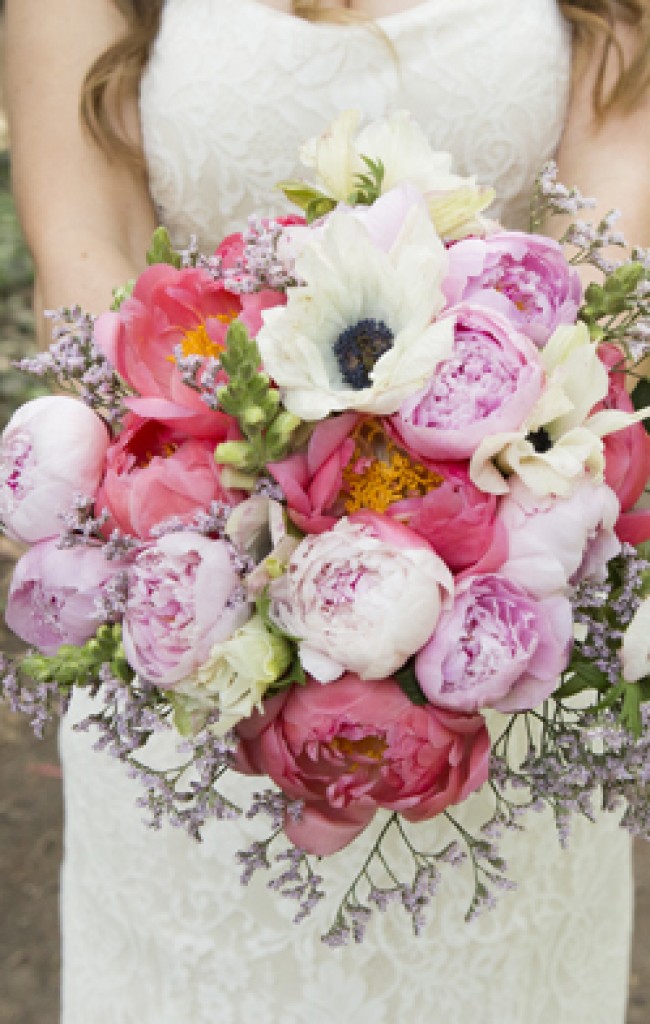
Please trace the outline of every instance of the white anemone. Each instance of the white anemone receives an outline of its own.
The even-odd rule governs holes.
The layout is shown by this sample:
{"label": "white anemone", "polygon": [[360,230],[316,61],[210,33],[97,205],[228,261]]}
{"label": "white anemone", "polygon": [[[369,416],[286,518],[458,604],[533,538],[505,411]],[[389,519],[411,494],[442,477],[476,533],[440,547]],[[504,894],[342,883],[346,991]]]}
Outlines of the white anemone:
{"label": "white anemone", "polygon": [[448,318],[433,322],[445,303],[440,286],[448,265],[445,249],[422,208],[415,206],[408,213],[392,247],[387,252],[374,245],[364,224],[344,213],[332,213],[323,232],[303,249],[296,262],[296,275],[306,284],[289,290],[287,306],[267,310],[257,340],[266,372],[281,386],[285,407],[304,420],[319,420],[331,413],[350,409],[382,415],[394,413],[404,400],[427,384],[438,363],[449,356],[453,343],[453,321]]}
{"label": "white anemone", "polygon": [[566,498],[587,472],[596,484],[603,481],[605,464],[602,438],[648,416],[650,408],[633,413],[616,410],[604,410],[590,415],[591,410],[607,395],[608,375],[585,324],[559,327],[539,354],[547,374],[547,386],[520,431],[491,435],[481,443],[472,458],[470,472],[473,482],[485,492],[505,495],[510,489],[509,480],[519,478],[536,495],[554,494]]}

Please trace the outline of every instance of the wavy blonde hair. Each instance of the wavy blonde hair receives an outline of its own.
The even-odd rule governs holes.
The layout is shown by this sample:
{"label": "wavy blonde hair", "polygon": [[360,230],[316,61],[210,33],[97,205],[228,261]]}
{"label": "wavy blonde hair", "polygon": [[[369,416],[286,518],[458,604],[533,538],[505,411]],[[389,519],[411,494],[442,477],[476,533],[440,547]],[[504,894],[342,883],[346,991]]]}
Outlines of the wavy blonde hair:
{"label": "wavy blonde hair", "polygon": [[[650,82],[650,0],[558,0],[559,7],[573,28],[579,56],[588,54],[592,47],[600,46],[601,52],[593,93],[595,112],[600,119],[615,110],[627,111],[637,103]],[[142,155],[116,114],[126,97],[135,93],[159,28],[164,0],[111,0],[125,18],[126,30],[123,36],[97,58],[87,73],[81,94],[81,118],[90,134],[107,155],[143,167]],[[310,21],[346,23],[369,21],[363,15],[348,9],[324,8],[319,0],[293,0],[293,14]],[[638,42],[635,51],[626,61],[615,31],[617,21],[637,29]],[[611,76],[612,63],[615,74]]]}

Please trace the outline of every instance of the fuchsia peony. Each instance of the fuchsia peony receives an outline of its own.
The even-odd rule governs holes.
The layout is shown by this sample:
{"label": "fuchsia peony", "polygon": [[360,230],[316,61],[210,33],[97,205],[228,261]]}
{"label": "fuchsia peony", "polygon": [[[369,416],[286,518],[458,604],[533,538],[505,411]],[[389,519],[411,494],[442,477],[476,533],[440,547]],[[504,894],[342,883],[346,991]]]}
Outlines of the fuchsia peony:
{"label": "fuchsia peony", "polygon": [[569,600],[559,594],[537,601],[519,585],[498,574],[467,577],[457,587],[453,607],[443,613],[429,641],[416,657],[416,674],[423,692],[435,706],[466,713],[488,708],[509,712],[531,709],[551,695],[568,660],[573,636],[572,610]]}
{"label": "fuchsia peony", "polygon": [[249,618],[250,610],[246,601],[241,598],[240,578],[232,563],[228,544],[192,533],[184,532],[166,535],[138,555],[131,570],[128,601],[123,626],[124,649],[130,664],[140,676],[162,688],[171,687],[194,674],[208,658],[212,647],[228,638]]}
{"label": "fuchsia peony", "polygon": [[54,655],[62,644],[82,645],[94,635],[106,616],[102,606],[102,596],[115,576],[125,570],[125,563],[106,559],[101,547],[58,548],[55,538],[34,545],[18,561],[13,574],[6,609],[6,621],[9,628],[24,641],[47,655]]}
{"label": "fuchsia peony", "polygon": [[456,322],[453,355],[437,366],[429,385],[403,403],[391,420],[392,426],[408,450],[420,457],[439,460],[469,459],[486,436],[519,429],[542,391],[544,373],[537,351],[531,342],[498,313],[465,304],[450,311]]}
{"label": "fuchsia peony", "polygon": [[[636,423],[624,429],[607,435],[603,440],[605,451],[605,480],[618,496],[622,513],[630,510],[641,497],[650,473],[650,437],[642,423]],[[611,409],[633,412],[634,408],[631,398],[626,388],[626,375],[623,371],[624,356],[616,346],[609,344],[599,346],[598,355],[609,371],[609,388],[607,396],[594,410]]]}
{"label": "fuchsia peony", "polygon": [[241,729],[239,767],[252,773],[267,774],[289,797],[304,801],[304,813],[298,822],[288,818],[284,828],[291,842],[309,853],[326,856],[347,846],[371,821],[379,807],[397,811],[409,821],[420,821],[436,816],[449,806],[463,800],[487,781],[490,738],[482,718],[412,704],[392,678],[365,682],[350,673],[325,688],[311,679],[306,686],[294,688],[284,702],[277,701],[272,711]]}
{"label": "fuchsia peony", "polygon": [[4,532],[13,539],[25,543],[32,543],[58,535],[62,529],[61,515],[69,510],[76,493],[94,497],[102,475],[105,455],[109,442],[108,432],[100,417],[80,401],[64,396],[47,396],[27,402],[14,413],[0,438],[0,519]]}
{"label": "fuchsia peony", "polygon": [[[195,355],[217,357],[223,349],[229,325],[237,317],[254,336],[261,326],[263,310],[286,302],[284,293],[264,289],[244,296],[230,291],[205,270],[198,268],[177,269],[167,264],[157,264],[145,271],[137,280],[132,297],[124,301],[118,312],[108,312],[99,317],[95,326],[95,341],[120,375],[140,396],[129,401],[130,408],[142,416],[159,418],[168,415],[170,403],[196,415],[201,426],[209,415],[198,393],[183,383],[175,363],[174,352],[179,345],[184,356]],[[192,429],[192,420],[187,416],[184,426],[187,433]],[[157,399],[159,404],[153,405],[151,399]]]}
{"label": "fuchsia peony", "polygon": [[502,314],[537,345],[542,347],[559,325],[575,323],[582,299],[582,285],[577,271],[568,264],[559,243],[546,237],[511,231],[499,231],[482,238],[467,238],[449,248],[449,272],[443,286],[450,307],[465,302],[486,307]]}
{"label": "fuchsia peony", "polygon": [[294,551],[285,574],[269,586],[271,619],[284,633],[300,640],[299,652],[303,668],[322,682],[329,682],[349,670],[367,679],[382,678],[397,670],[431,636],[445,595],[454,590],[450,571],[422,538],[390,518],[372,513],[359,513],[347,519],[341,519],[331,531],[304,539]]}
{"label": "fuchsia peony", "polygon": [[124,532],[147,539],[156,525],[172,517],[190,520],[198,510],[207,510],[214,500],[235,504],[233,494],[222,487],[220,480],[221,468],[213,461],[216,439],[187,437],[175,426],[152,420],[142,420],[132,415],[125,420],[124,429],[107,453],[105,478],[98,492],[96,503],[98,509],[106,509],[111,514],[108,529],[116,526]]}

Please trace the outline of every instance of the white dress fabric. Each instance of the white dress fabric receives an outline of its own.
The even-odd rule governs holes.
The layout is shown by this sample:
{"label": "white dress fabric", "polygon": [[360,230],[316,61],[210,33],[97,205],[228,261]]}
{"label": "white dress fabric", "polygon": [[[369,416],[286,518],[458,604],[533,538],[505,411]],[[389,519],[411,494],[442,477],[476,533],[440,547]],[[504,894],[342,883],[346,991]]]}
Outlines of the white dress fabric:
{"label": "white dress fabric", "polygon": [[[471,889],[465,871],[451,868],[432,907],[425,936],[415,940],[407,919],[397,908],[373,920],[363,945],[331,951],[318,940],[328,921],[326,911],[296,927],[290,922],[296,906],[269,892],[261,875],[241,889],[233,853],[250,843],[252,824],[213,823],[201,846],[170,827],[157,834],[145,828],[134,802],[139,792],[120,765],[90,750],[90,740],[65,725],[62,731],[67,816],[62,905],[64,951],[63,1024],[440,1024],[624,1024],[631,908],[630,843],[612,821],[576,822],[570,852],[562,852],[549,816],[532,816],[526,834],[509,836],[504,849],[519,890],[503,896],[497,908],[468,926],[462,921]],[[553,0],[432,0],[379,21],[380,33],[367,28],[305,23],[249,0],[167,0],[161,32],[142,86],[142,120],[153,195],[178,244],[195,234],[206,248],[244,224],[249,213],[284,210],[273,186],[294,173],[298,145],[341,111],[354,105],[369,119],[403,107],[411,110],[436,147],[452,151],[458,171],[494,184],[502,201],[498,212],[506,225],[523,226],[534,173],[557,146],[567,97],[570,56],[569,34]],[[330,893],[343,893],[370,840],[368,836],[322,865]],[[422,848],[440,838],[440,823],[421,825]],[[480,795],[461,815],[478,821],[486,809]],[[78,699],[72,714],[79,719],[88,709]]]}

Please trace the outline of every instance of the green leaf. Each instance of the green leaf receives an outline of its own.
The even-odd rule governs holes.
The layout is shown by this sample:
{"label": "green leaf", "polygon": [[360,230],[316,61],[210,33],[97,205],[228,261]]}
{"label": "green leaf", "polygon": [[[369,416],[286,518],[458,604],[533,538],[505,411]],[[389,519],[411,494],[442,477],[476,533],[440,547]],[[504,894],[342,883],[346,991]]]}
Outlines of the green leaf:
{"label": "green leaf", "polygon": [[642,731],[641,709],[642,697],[641,687],[635,683],[626,683],[623,692],[623,701],[619,716],[621,724],[630,731],[635,738],[640,738]]}
{"label": "green leaf", "polygon": [[55,655],[28,654],[20,662],[21,671],[29,677],[41,682],[53,682],[66,687],[85,685],[91,685],[97,681],[101,667],[108,664],[116,675],[127,683],[135,676],[125,657],[122,642],[121,625],[102,625],[96,635],[83,646],[62,645]]}
{"label": "green leaf", "polygon": [[182,262],[180,254],[173,248],[169,234],[166,228],[161,226],[156,229],[153,234],[150,247],[146,255],[147,265],[162,264],[169,264],[177,268],[181,267]]}
{"label": "green leaf", "polygon": [[410,659],[403,668],[393,674],[393,676],[406,696],[414,705],[423,706],[429,703],[420,686],[415,674],[414,665],[414,660]]}
{"label": "green leaf", "polygon": [[610,685],[606,676],[593,664],[585,661],[579,661],[570,665],[568,671],[571,675],[553,694],[554,698],[561,699],[572,697],[587,690],[595,690],[601,693],[606,691]]}
{"label": "green leaf", "polygon": [[131,297],[135,286],[135,279],[131,279],[124,285],[113,289],[112,293],[113,301],[110,307],[111,311],[118,311],[125,300]]}
{"label": "green leaf", "polygon": [[327,204],[328,208],[325,212],[329,212],[331,209],[335,208],[337,204],[335,200],[324,193],[305,182],[297,180],[286,180],[278,183],[277,186],[284,194],[288,200],[296,205],[304,211],[307,212],[312,204]]}

